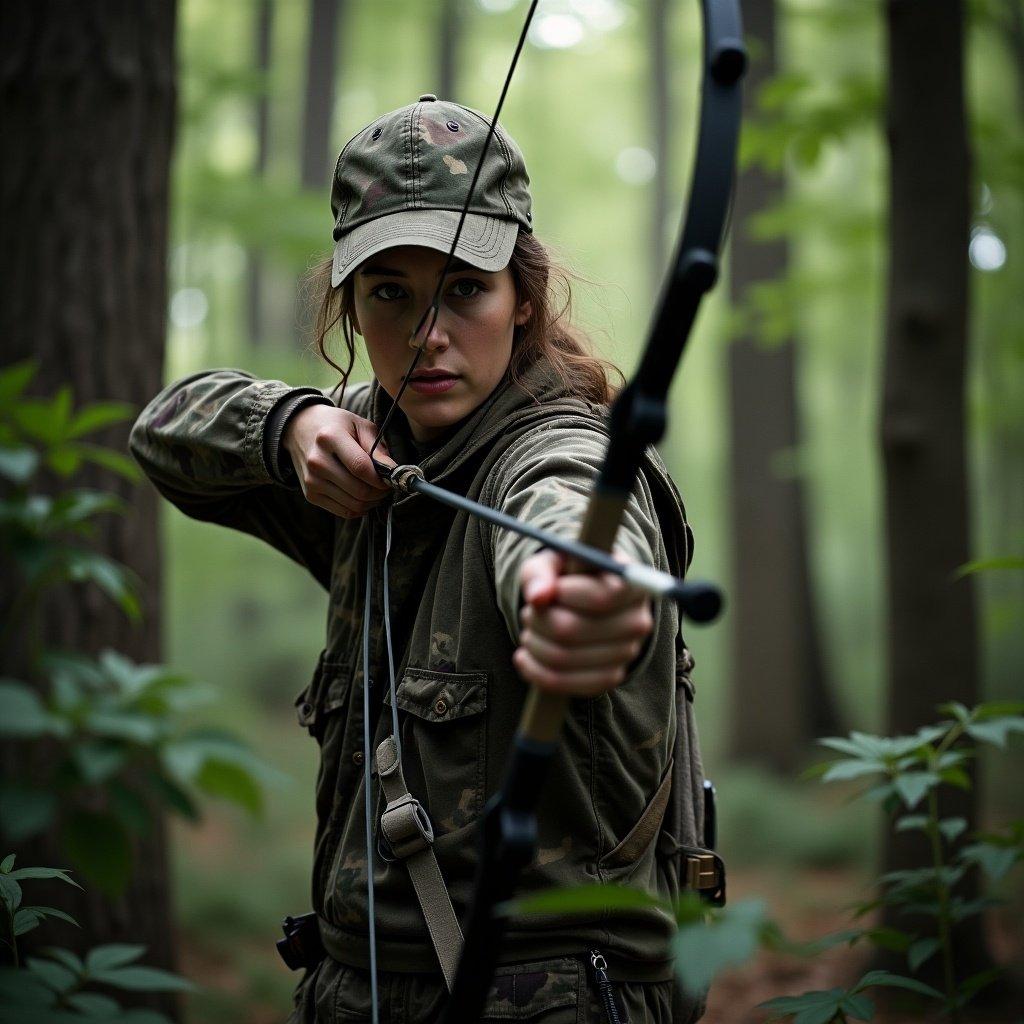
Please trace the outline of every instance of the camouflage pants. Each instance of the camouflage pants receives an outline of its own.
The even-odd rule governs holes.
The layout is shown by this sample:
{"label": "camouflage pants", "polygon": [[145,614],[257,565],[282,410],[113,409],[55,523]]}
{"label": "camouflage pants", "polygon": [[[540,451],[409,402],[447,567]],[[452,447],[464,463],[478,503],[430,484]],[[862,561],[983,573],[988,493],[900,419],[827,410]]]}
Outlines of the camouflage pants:
{"label": "camouflage pants", "polygon": [[[607,1017],[581,960],[567,957],[499,968],[487,1000],[482,1021],[528,1021],[538,1024],[607,1024]],[[296,991],[296,1006],[287,1024],[355,1024],[370,1021],[369,973],[327,958],[303,980]],[[378,992],[381,1024],[430,1024],[438,1019],[447,993],[438,975],[378,972]],[[693,1024],[703,1014],[703,1004],[673,996],[673,982],[617,982],[615,988],[630,1024]]]}

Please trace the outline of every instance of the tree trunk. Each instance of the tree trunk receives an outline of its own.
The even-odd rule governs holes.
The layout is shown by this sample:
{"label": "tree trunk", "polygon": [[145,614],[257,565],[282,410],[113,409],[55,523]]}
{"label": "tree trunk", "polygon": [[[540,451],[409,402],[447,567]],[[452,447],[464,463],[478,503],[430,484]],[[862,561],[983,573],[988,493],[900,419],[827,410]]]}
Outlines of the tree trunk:
{"label": "tree trunk", "polygon": [[655,168],[651,200],[650,244],[649,253],[651,282],[659,282],[664,278],[666,267],[666,224],[668,213],[670,91],[668,49],[668,0],[650,0],[648,12],[648,32],[651,108],[651,137]]}
{"label": "tree trunk", "polygon": [[459,47],[459,35],[460,23],[459,19],[458,0],[441,0],[439,15],[438,60],[438,95],[440,99],[457,101],[456,92],[456,66]]}
{"label": "tree trunk", "polygon": [[[778,772],[789,773],[801,763],[814,736],[839,731],[838,714],[826,678],[810,578],[804,493],[800,475],[779,475],[778,459],[794,449],[800,437],[795,378],[795,348],[790,340],[767,349],[751,337],[740,337],[729,348],[732,531],[734,570],[731,747],[734,758],[760,762]],[[744,305],[753,286],[785,277],[788,259],[785,241],[759,242],[749,236],[750,217],[778,201],[783,185],[778,177],[750,167],[740,175],[734,200],[730,285],[733,302]],[[745,33],[760,44],[762,57],[750,64],[744,104],[752,113],[758,90],[776,70],[775,5],[771,0],[748,0],[743,9]]]}
{"label": "tree trunk", "polygon": [[332,149],[331,124],[333,105],[338,28],[342,5],[341,0],[311,0],[307,49],[305,100],[303,110],[301,181],[303,188],[321,190],[330,183],[329,161]]}
{"label": "tree trunk", "polygon": [[[50,396],[63,384],[72,384],[76,404],[115,398],[141,406],[161,387],[164,349],[169,172],[175,112],[175,4],[164,0],[137,0],[113,4],[76,4],[23,0],[4,4],[0,16],[0,112],[6,143],[0,169],[0,331],[6,363],[34,356],[40,368],[30,391]],[[144,623],[135,626],[93,586],[62,589],[43,610],[43,646],[93,654],[109,646],[138,661],[160,661],[161,578],[155,493],[90,465],[75,478],[75,484],[116,492],[129,502],[129,514],[100,516],[94,547],[129,566],[143,579]],[[77,948],[111,942],[144,943],[147,964],[173,969],[175,959],[164,823],[159,817],[156,828],[136,845],[136,871],[124,897],[111,901],[90,890],[36,886],[32,901],[64,908],[79,920],[82,930],[48,924],[24,938]],[[65,865],[54,834],[16,850],[21,864]],[[0,674],[26,678],[25,653],[10,647],[0,652]],[[130,422],[93,434],[90,439],[125,450]],[[135,1002],[177,1017],[177,999],[171,995],[139,997]],[[9,609],[15,581],[7,574],[0,583],[0,607]],[[0,765],[8,776],[15,754],[7,744]],[[67,480],[47,480],[52,489],[66,489]]]}
{"label": "tree trunk", "polygon": [[[888,0],[887,9],[888,44],[889,252],[881,438],[884,466],[885,549],[888,577],[888,732],[903,735],[937,719],[936,704],[954,699],[970,706],[978,701],[977,630],[972,579],[953,581],[953,572],[970,558],[965,408],[968,308],[969,164],[964,95],[964,34],[962,5],[958,2],[925,5],[907,0]],[[972,918],[957,930],[955,963],[960,979],[989,966],[980,919]],[[885,871],[901,870],[929,863],[923,834],[886,830]],[[942,814],[964,816],[972,829],[977,823],[976,789],[971,793],[944,786]],[[939,956],[926,964],[925,979],[941,988]],[[908,920],[893,918],[885,922],[906,929]]]}
{"label": "tree trunk", "polygon": [[[322,193],[327,202],[331,176],[330,160],[332,151],[337,152],[332,141],[331,128],[336,72],[338,26],[343,14],[344,0],[310,0],[308,29],[300,175],[302,187]],[[315,311],[300,279],[296,286],[295,310],[299,345],[303,346],[311,334]]]}
{"label": "tree trunk", "polygon": [[[255,43],[255,62],[262,79],[262,87],[255,104],[255,126],[257,146],[254,175],[260,179],[266,171],[268,150],[269,98],[267,91],[271,62],[273,11],[273,0],[259,0],[256,20]],[[262,301],[264,268],[259,250],[254,247],[249,250],[249,272],[247,282],[247,301],[250,343],[256,347],[261,346],[266,339],[263,327]]]}

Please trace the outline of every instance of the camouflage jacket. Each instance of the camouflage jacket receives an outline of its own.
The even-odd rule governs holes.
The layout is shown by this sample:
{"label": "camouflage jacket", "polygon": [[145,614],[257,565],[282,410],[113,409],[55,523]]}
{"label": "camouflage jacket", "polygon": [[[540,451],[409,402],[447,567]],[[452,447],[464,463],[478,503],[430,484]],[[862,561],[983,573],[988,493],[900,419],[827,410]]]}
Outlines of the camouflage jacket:
{"label": "camouflage jacket", "polygon": [[[342,519],[307,502],[279,442],[286,419],[306,402],[331,402],[326,392],[258,378],[233,368],[195,373],[166,387],[144,409],[130,433],[131,452],[160,493],[187,515],[259,536],[307,569],[329,592],[326,638],[311,681],[296,700],[298,721],[321,746],[312,900],[333,957],[358,968],[368,965],[363,795],[362,629],[368,532],[375,529],[370,677],[376,747],[391,727],[381,603],[382,507],[355,521]],[[414,494],[395,500],[390,568],[390,607],[405,778],[433,821],[436,854],[457,914],[463,918],[470,898],[476,857],[474,828],[486,798],[498,787],[526,690],[510,662],[518,640],[518,567],[540,545]],[[679,888],[672,841],[700,843],[701,778],[695,731],[686,728],[686,780],[670,841],[661,843],[676,726],[678,616],[673,602],[655,608],[655,630],[624,684],[598,698],[572,700],[562,744],[539,806],[539,856],[521,880],[521,890],[616,881],[671,898]],[[419,455],[400,411],[387,431],[388,448],[398,463],[419,461],[427,479],[560,534],[575,536],[606,447],[605,409],[568,396],[547,363],[531,368],[522,387],[505,381],[434,450]],[[506,963],[579,953],[595,945],[618,962],[619,977],[668,978],[671,918],[655,908],[625,915],[513,917],[502,956]],[[681,573],[689,562],[689,532],[677,492],[657,454],[647,455],[616,546],[637,561]],[[378,961],[383,971],[430,971],[438,967],[405,865],[380,861],[375,866]],[[375,382],[349,388],[341,405],[379,424],[391,400]]]}

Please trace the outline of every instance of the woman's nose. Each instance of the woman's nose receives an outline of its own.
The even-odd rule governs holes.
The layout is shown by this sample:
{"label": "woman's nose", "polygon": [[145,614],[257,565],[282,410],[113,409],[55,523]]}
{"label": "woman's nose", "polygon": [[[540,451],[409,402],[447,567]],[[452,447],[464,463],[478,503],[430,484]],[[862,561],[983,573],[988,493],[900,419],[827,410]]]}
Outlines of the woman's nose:
{"label": "woman's nose", "polygon": [[431,310],[420,330],[410,340],[410,348],[422,348],[427,351],[439,351],[447,347],[449,343],[447,334],[442,319],[442,314],[440,310]]}

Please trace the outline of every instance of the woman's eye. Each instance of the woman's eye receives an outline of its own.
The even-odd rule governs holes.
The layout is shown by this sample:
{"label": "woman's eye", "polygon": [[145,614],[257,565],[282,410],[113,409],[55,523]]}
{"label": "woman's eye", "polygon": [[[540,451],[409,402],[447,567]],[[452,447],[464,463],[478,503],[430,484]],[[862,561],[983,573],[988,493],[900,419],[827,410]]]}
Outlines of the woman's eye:
{"label": "woman's eye", "polygon": [[462,279],[453,284],[451,290],[454,295],[459,298],[469,298],[474,296],[479,292],[483,290],[483,286],[481,282],[471,279]]}
{"label": "woman's eye", "polygon": [[375,297],[384,301],[391,301],[400,298],[404,295],[403,289],[398,285],[394,283],[384,283],[373,288],[370,294]]}

